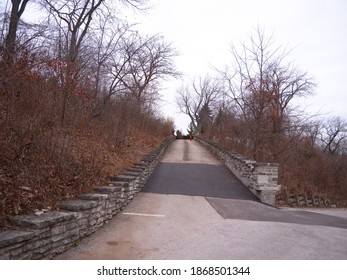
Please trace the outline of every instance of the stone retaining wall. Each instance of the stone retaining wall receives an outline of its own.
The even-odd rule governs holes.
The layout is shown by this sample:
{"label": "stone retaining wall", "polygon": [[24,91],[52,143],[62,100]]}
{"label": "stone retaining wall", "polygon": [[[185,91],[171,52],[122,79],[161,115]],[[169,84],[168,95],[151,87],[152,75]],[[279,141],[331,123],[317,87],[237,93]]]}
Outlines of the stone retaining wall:
{"label": "stone retaining wall", "polygon": [[264,203],[271,205],[276,205],[276,193],[280,190],[280,186],[277,184],[278,178],[278,164],[274,163],[260,163],[253,160],[250,160],[239,154],[227,151],[217,144],[198,137],[194,138],[205,147],[220,160],[221,160],[230,171]]}
{"label": "stone retaining wall", "polygon": [[17,225],[20,230],[5,231],[0,233],[0,259],[50,259],[56,255],[65,251],[72,246],[76,246],[82,238],[93,233],[109,221],[113,217],[122,210],[143,187],[159,161],[166,148],[175,138],[170,138],[164,142],[161,146],[149,155],[143,158],[141,162],[135,164],[125,172],[111,179],[109,185],[94,187],[95,193],[84,194],[80,195],[78,199],[69,201],[63,201],[58,206],[60,211],[51,211],[38,215],[33,214],[29,215],[21,215],[10,218],[13,224]]}

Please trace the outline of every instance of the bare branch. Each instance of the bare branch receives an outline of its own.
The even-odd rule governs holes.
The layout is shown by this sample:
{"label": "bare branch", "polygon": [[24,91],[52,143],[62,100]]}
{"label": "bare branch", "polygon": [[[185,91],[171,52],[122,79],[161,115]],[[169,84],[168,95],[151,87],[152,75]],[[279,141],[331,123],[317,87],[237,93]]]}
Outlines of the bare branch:
{"label": "bare branch", "polygon": [[209,76],[200,77],[198,81],[192,81],[191,87],[187,86],[182,86],[177,92],[176,103],[180,111],[185,114],[189,116],[194,131],[193,132],[197,134],[202,132],[203,128],[208,124],[210,118],[211,110],[216,108],[223,96],[223,92],[221,84],[219,83],[217,79],[214,79]]}

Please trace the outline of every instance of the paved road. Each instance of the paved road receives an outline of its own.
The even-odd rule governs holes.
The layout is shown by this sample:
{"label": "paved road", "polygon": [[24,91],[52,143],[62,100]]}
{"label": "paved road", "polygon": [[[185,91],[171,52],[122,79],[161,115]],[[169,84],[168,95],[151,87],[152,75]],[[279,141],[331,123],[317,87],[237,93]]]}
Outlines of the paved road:
{"label": "paved road", "polygon": [[234,176],[195,141],[186,141],[180,140],[174,142],[169,148],[163,159],[145,187],[125,209],[97,233],[85,239],[75,248],[57,257],[57,259],[347,259],[347,211],[343,209],[324,210],[278,209],[260,203]]}

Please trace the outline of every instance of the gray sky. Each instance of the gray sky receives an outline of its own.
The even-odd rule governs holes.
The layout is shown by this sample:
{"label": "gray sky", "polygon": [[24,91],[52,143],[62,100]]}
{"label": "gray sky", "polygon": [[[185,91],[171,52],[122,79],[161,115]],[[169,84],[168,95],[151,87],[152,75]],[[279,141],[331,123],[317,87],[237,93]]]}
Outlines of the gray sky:
{"label": "gray sky", "polygon": [[[185,74],[182,80],[186,81],[212,71],[210,65],[221,68],[231,61],[230,48],[231,43],[236,44],[247,39],[259,24],[269,36],[273,33],[275,43],[292,50],[289,59],[293,61],[301,71],[306,72],[312,77],[317,85],[316,94],[300,102],[308,112],[343,116],[347,120],[347,107],[345,103],[347,95],[347,83],[346,79],[347,69],[347,1],[343,0],[201,0],[151,0],[152,8],[145,13],[128,16],[129,21],[140,23],[138,28],[148,33],[160,33],[178,49],[180,55],[177,59],[177,68]],[[162,85],[166,88],[162,92],[167,103],[163,107],[164,113],[175,118],[177,127],[185,131],[190,120],[177,113],[174,98],[176,89],[181,85],[182,81],[175,81]]]}
{"label": "gray sky", "polygon": [[[149,0],[150,9],[142,13],[125,10],[128,21],[138,24],[139,30],[150,34],[161,33],[178,51],[180,55],[176,60],[178,70],[184,73],[182,80],[164,82],[162,94],[164,101],[161,106],[162,113],[175,119],[177,128],[185,132],[190,120],[178,112],[175,103],[176,91],[183,82],[189,82],[195,77],[203,76],[208,73],[212,73],[212,67],[222,68],[231,61],[230,46],[246,40],[259,24],[269,36],[273,33],[275,43],[292,50],[289,59],[293,61],[301,71],[307,72],[309,76],[313,78],[317,86],[315,95],[299,102],[309,113],[317,113],[340,116],[347,119],[347,107],[345,103],[347,95],[347,15],[347,1],[342,0],[218,0]],[[38,13],[29,4],[28,9],[24,15],[31,18]],[[1,6],[5,6],[6,0],[0,0]]]}

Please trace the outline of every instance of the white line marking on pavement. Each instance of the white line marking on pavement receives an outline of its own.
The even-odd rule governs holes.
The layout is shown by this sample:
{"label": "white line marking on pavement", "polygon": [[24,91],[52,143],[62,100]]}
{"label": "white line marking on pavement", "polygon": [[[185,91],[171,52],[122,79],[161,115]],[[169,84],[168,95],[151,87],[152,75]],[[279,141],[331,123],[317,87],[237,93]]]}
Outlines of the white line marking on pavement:
{"label": "white line marking on pavement", "polygon": [[124,212],[123,215],[127,215],[138,216],[153,217],[165,217],[165,215],[152,214],[136,213]]}

